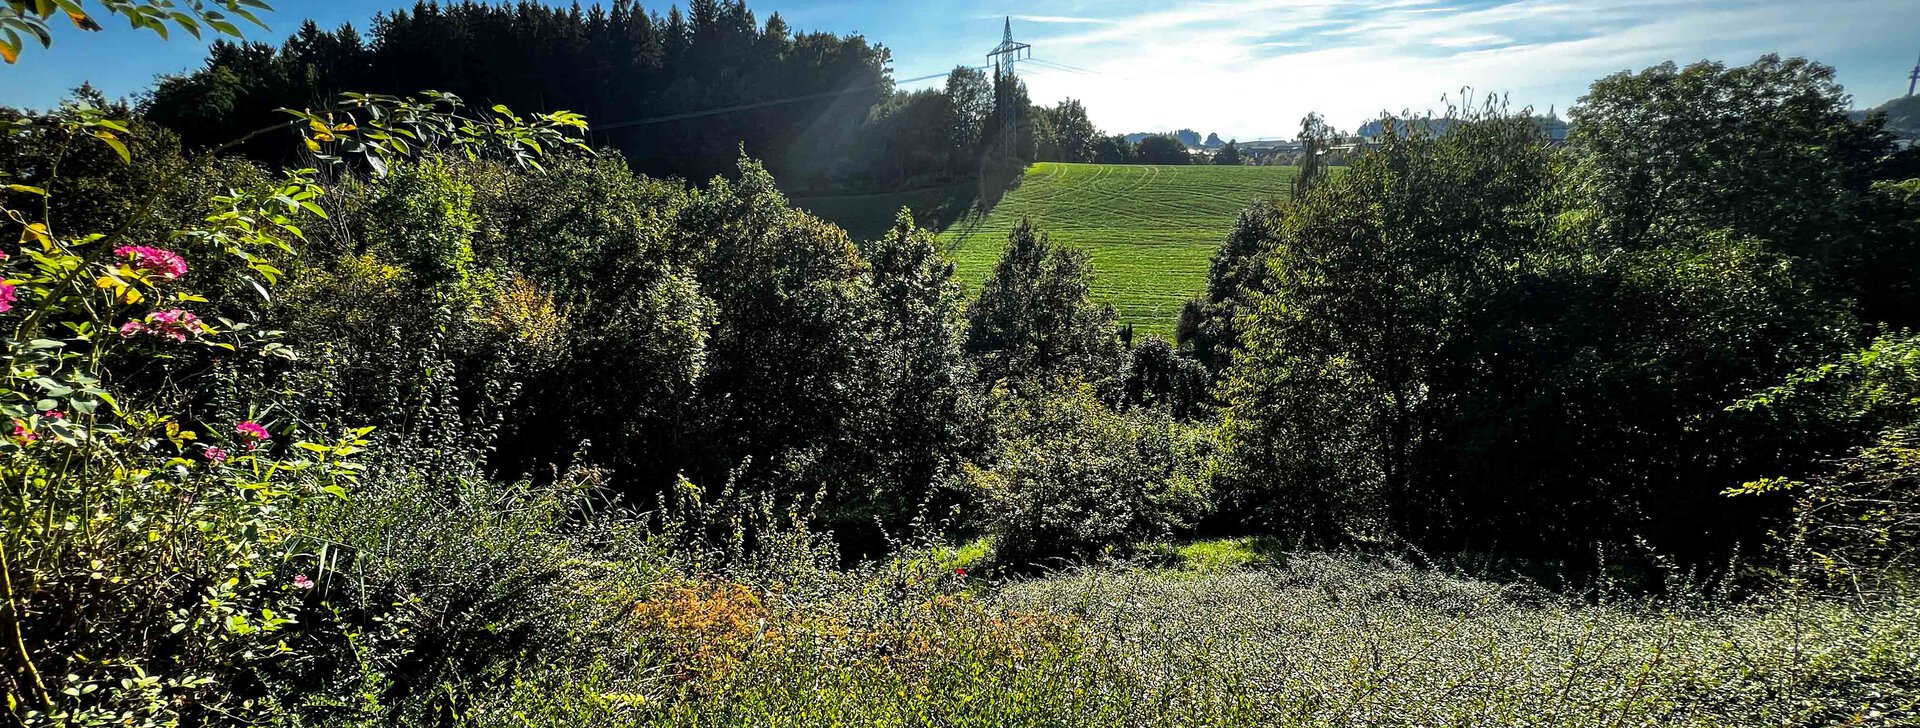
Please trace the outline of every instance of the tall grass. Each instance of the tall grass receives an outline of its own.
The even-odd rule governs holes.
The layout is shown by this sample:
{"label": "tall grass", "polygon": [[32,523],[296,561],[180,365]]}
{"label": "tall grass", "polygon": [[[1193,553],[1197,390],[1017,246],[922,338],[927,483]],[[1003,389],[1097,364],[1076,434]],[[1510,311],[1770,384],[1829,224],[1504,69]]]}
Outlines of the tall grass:
{"label": "tall grass", "polygon": [[839,575],[828,587],[690,580],[642,599],[628,657],[590,654],[526,664],[503,688],[469,697],[461,721],[470,725],[1023,726],[1374,726],[1912,725],[1920,721],[1920,607],[1903,598],[1867,605],[1789,595],[1736,603],[1701,597],[1681,601],[1565,596],[1533,588],[1466,579],[1391,561],[1350,555],[1294,554],[1282,566],[1207,573],[1111,566],[992,586],[928,568],[931,559],[907,559]]}

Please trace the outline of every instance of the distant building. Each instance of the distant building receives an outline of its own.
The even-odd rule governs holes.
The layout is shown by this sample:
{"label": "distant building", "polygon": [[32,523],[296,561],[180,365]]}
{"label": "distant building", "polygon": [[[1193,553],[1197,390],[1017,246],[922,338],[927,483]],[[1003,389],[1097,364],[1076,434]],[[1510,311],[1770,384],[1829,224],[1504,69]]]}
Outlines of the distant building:
{"label": "distant building", "polygon": [[1257,140],[1238,143],[1241,154],[1253,164],[1263,165],[1292,163],[1296,161],[1303,147],[1297,140],[1281,139],[1277,140]]}

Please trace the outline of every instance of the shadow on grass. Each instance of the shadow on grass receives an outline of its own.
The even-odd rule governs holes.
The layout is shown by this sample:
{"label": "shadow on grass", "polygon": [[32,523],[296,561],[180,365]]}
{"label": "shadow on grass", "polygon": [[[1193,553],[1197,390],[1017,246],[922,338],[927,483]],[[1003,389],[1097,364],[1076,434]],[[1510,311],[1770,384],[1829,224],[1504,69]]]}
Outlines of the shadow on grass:
{"label": "shadow on grass", "polygon": [[855,241],[871,241],[890,231],[899,209],[908,209],[919,226],[936,231],[952,231],[962,238],[976,230],[1008,192],[1018,187],[1025,170],[1025,165],[983,165],[979,174],[973,178],[948,185],[893,192],[856,195],[805,197],[793,198],[791,205],[839,226]]}

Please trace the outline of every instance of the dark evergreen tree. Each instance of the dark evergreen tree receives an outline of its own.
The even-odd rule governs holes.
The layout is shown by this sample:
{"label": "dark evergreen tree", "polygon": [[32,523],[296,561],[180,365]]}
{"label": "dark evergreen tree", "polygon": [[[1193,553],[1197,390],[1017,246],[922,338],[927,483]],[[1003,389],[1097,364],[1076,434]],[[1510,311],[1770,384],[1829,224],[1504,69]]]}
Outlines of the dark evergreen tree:
{"label": "dark evergreen tree", "polygon": [[[672,6],[663,21],[629,0],[618,0],[610,9],[523,3],[509,5],[421,3],[376,17],[369,42],[348,26],[332,32],[304,25],[280,48],[217,42],[201,71],[162,80],[144,109],[150,118],[179,132],[190,147],[218,144],[282,120],[276,109],[325,107],[346,90],[409,95],[428,88],[453,93],[479,109],[502,103],[522,112],[568,109],[597,121],[594,143],[619,149],[642,172],[699,179],[730,171],[741,146],[762,157],[791,185],[859,184],[862,170],[845,168],[872,107],[889,95],[884,51],[860,37],[815,33],[794,39],[783,21],[760,28],[742,1],[705,0],[689,4],[689,15]],[[288,146],[276,137],[247,147],[257,157],[281,162]]]}

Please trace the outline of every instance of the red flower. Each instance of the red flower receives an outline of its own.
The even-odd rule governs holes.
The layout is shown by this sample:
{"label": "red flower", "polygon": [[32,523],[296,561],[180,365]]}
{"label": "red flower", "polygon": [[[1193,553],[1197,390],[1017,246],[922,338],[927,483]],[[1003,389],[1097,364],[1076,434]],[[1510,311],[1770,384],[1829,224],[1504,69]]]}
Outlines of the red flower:
{"label": "red flower", "polygon": [[954,573],[957,577],[965,579],[967,575],[967,571],[964,567],[954,568]]}
{"label": "red flower", "polygon": [[21,444],[33,443],[39,439],[38,435],[25,426],[25,423],[15,418],[12,438]]}
{"label": "red flower", "polygon": [[67,419],[67,415],[63,412],[58,410],[48,410],[43,413],[43,417],[55,420],[63,420]]}

